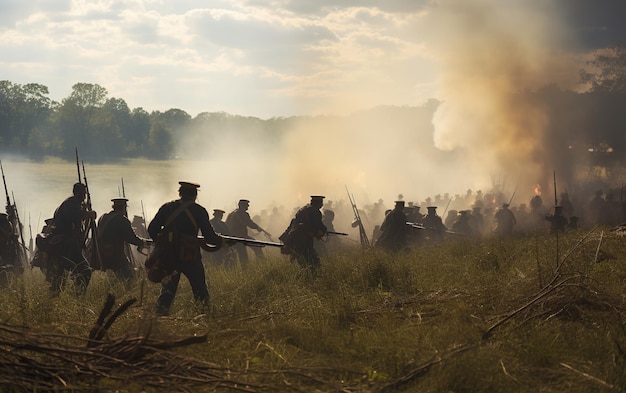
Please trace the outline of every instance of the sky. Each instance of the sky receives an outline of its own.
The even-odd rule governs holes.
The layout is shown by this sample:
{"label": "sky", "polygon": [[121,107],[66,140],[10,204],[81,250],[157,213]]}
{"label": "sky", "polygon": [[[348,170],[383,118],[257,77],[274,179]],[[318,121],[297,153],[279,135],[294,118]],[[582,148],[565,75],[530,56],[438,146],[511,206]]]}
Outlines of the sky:
{"label": "sky", "polygon": [[[224,208],[241,197],[258,201],[291,200],[306,204],[307,195],[344,195],[346,184],[361,203],[384,199],[389,206],[401,193],[414,202],[439,193],[462,194],[469,188],[483,190],[492,185],[494,176],[507,177],[510,194],[515,186],[522,201],[540,183],[549,189],[555,165],[536,142],[549,130],[546,110],[520,98],[517,92],[551,86],[583,92],[579,72],[603,48],[626,40],[626,3],[622,0],[389,0],[385,1],[273,0],[194,1],[134,0],[62,0],[40,1],[0,0],[0,78],[17,84],[38,83],[48,86],[52,100],[60,101],[69,95],[74,83],[95,83],[107,89],[110,97],[123,98],[131,108],[141,107],[148,111],[178,108],[194,116],[203,112],[219,112],[264,118],[300,115],[344,115],[382,106],[419,106],[433,98],[441,102],[433,118],[433,128],[416,130],[409,124],[369,119],[376,127],[353,124],[339,126],[296,124],[285,141],[283,152],[260,152],[255,145],[222,139],[223,153],[212,156],[192,177],[184,164],[166,182],[175,185],[181,178],[219,184],[224,191],[210,203]],[[418,144],[426,140],[442,152],[455,153],[451,162],[426,163]],[[192,141],[201,155],[208,141]]]}
{"label": "sky", "polygon": [[224,111],[228,113],[265,118],[280,116],[347,113],[380,105],[419,105],[431,98],[446,99],[446,76],[458,59],[450,58],[451,51],[477,49],[465,44],[492,32],[500,36],[501,42],[487,42],[483,45],[506,45],[506,41],[522,39],[520,50],[535,50],[535,44],[553,55],[570,56],[579,60],[582,54],[624,37],[624,4],[618,0],[399,0],[378,1],[278,0],[273,1],[245,0],[166,1],[162,0],[57,0],[44,1],[1,0],[0,8],[0,78],[21,84],[34,82],[49,86],[51,99],[59,101],[68,96],[74,83],[96,83],[106,88],[110,97],[123,98],[131,108],[142,107],[149,111],[179,108],[194,116],[199,113]]}

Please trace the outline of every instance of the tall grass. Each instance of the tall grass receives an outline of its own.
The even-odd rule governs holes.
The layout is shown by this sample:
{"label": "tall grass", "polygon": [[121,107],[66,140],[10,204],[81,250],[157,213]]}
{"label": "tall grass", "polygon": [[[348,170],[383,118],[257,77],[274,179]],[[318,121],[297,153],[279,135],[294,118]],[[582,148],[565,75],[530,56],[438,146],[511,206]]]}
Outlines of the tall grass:
{"label": "tall grass", "polygon": [[[188,282],[183,278],[169,318],[154,318],[152,312],[160,287],[140,279],[128,286],[107,272],[96,272],[85,296],[78,296],[70,288],[51,298],[42,274],[36,270],[27,272],[0,291],[0,320],[4,323],[66,334],[87,336],[108,293],[115,293],[118,304],[130,298],[142,299],[112,325],[109,336],[133,335],[149,322],[154,334],[178,336],[208,333],[208,342],[177,350],[180,354],[240,370],[308,370],[350,391],[488,392],[598,392],[626,390],[626,332],[624,328],[626,253],[623,239],[610,232],[597,229],[590,233],[582,231],[560,236],[557,246],[556,237],[540,234],[504,239],[491,238],[482,240],[453,239],[437,244],[420,246],[394,255],[377,249],[363,250],[354,245],[338,247],[323,263],[316,277],[273,252],[243,269],[206,265],[211,299],[208,310],[193,304]],[[556,275],[563,284],[545,287]]]}

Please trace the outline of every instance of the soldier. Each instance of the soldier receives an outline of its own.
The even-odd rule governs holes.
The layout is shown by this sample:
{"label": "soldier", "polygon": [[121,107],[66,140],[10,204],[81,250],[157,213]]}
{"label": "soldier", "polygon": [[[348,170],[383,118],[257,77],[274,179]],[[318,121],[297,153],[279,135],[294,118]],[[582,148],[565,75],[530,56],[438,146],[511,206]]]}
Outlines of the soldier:
{"label": "soldier", "polygon": [[445,219],[444,225],[448,228],[448,227],[452,227],[457,220],[458,218],[458,211],[453,209],[454,210],[449,210],[447,215]]}
{"label": "soldier", "polygon": [[83,208],[87,193],[86,185],[77,182],[73,186],[73,195],[64,200],[54,213],[51,234],[60,237],[59,255],[51,255],[49,266],[45,269],[49,270],[49,278],[53,292],[60,291],[63,281],[68,274],[81,293],[85,291],[91,279],[92,269],[84,255],[85,238],[82,229],[84,221],[95,220],[96,212]]}
{"label": "soldier", "polygon": [[517,222],[514,214],[509,208],[509,203],[503,203],[502,208],[495,213],[494,218],[497,224],[495,230],[496,233],[503,236],[507,236],[512,234],[513,228]]}
{"label": "soldier", "polygon": [[469,236],[473,236],[475,233],[471,225],[471,219],[469,210],[463,210],[459,212],[459,216],[457,220],[453,225],[452,230],[456,233]]}
{"label": "soldier", "polygon": [[470,224],[472,228],[473,233],[478,236],[482,236],[485,230],[484,217],[481,212],[481,206],[474,206],[471,213],[470,218]]}
{"label": "soldier", "polygon": [[[238,203],[238,208],[232,211],[228,216],[226,220],[226,225],[228,226],[230,234],[233,236],[252,239],[252,238],[248,233],[248,228],[250,228],[265,233],[269,238],[271,235],[252,220],[248,212],[249,204],[249,200],[241,199]],[[249,258],[247,252],[246,245],[242,243],[236,243],[233,247],[239,257],[239,261],[242,267],[246,266],[249,261]]]}
{"label": "soldier", "polygon": [[[327,256],[332,249],[337,247],[339,239],[335,237],[331,237],[323,241],[321,240],[317,243],[320,256]],[[324,209],[322,213],[322,221],[323,225],[327,228],[327,231],[335,231],[334,225],[334,221],[335,215],[334,211],[329,209]]]}
{"label": "soldier", "polygon": [[[225,267],[230,268],[234,267],[235,262],[235,257],[232,253],[232,248],[223,248],[218,250],[210,252],[209,258],[214,264],[219,265],[224,264]],[[224,235],[230,235],[229,228],[223,220],[223,217],[226,211],[219,209],[213,209],[213,217],[210,222],[214,230],[217,234]]]}
{"label": "soldier", "polygon": [[144,218],[142,216],[134,215],[131,224],[131,226],[138,237],[144,238],[148,238],[149,236],[147,232],[147,230]]}
{"label": "soldier", "polygon": [[408,245],[407,238],[409,226],[407,224],[407,217],[404,212],[405,202],[401,200],[395,202],[394,209],[387,214],[380,227],[380,235],[375,244],[376,246],[392,252],[397,252],[406,249]]}
{"label": "soldier", "polygon": [[438,216],[436,211],[437,207],[435,206],[428,206],[427,209],[428,213],[423,220],[424,227],[428,230],[428,235],[431,240],[438,241],[443,239],[444,234],[447,230],[447,227],[444,225],[440,216]]}
{"label": "soldier", "polygon": [[568,226],[568,222],[567,218],[563,214],[563,206],[555,206],[555,211],[553,215],[545,215],[545,220],[550,221],[550,234],[564,233],[567,226]]}
{"label": "soldier", "polygon": [[0,282],[5,285],[8,281],[8,273],[12,271],[18,273],[20,272],[15,270],[19,268],[19,262],[17,256],[17,249],[16,247],[18,244],[12,223],[8,220],[8,215],[4,213],[0,213],[0,275],[1,273]]}
{"label": "soldier", "polygon": [[299,209],[296,213],[290,224],[280,237],[284,244],[281,252],[291,255],[291,259],[297,261],[302,267],[310,269],[314,274],[320,266],[320,258],[314,247],[314,239],[320,239],[327,233],[327,229],[322,220],[322,214],[320,210],[322,208],[324,196],[311,196],[310,203]]}
{"label": "soldier", "polygon": [[127,244],[132,244],[141,249],[146,248],[146,240],[137,236],[132,227],[130,221],[127,217],[127,205],[128,199],[124,198],[112,198],[112,211],[104,214],[99,218],[97,227],[98,241],[103,270],[109,269],[113,271],[119,278],[128,282],[133,278],[134,268]]}
{"label": "soldier", "polygon": [[209,294],[205,277],[205,271],[202,263],[199,243],[197,237],[199,229],[204,237],[205,242],[219,248],[226,244],[225,240],[216,233],[210,223],[208,213],[204,207],[196,203],[199,184],[181,181],[178,192],[181,199],[168,202],[161,206],[148,227],[148,232],[152,239],[155,239],[155,247],[162,247],[163,253],[160,262],[169,275],[161,281],[162,288],[156,304],[156,314],[163,316],[168,315],[178,287],[181,273],[185,275],[190,283],[194,299],[204,306],[208,306]]}

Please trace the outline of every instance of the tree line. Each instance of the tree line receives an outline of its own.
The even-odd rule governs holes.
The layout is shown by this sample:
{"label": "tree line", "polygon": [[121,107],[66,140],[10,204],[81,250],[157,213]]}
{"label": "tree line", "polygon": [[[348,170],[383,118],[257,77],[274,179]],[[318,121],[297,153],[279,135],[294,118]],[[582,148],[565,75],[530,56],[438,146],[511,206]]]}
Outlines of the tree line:
{"label": "tree line", "polygon": [[[129,158],[168,159],[179,155],[180,142],[187,136],[201,135],[204,141],[227,136],[241,138],[249,138],[269,144],[277,142],[299,122],[326,123],[334,119],[326,117],[299,117],[262,119],[228,114],[223,112],[203,112],[192,118],[185,110],[175,109],[149,112],[140,107],[131,109],[122,98],[108,97],[107,89],[97,84],[78,83],[73,86],[70,95],[59,102],[50,100],[47,86],[37,83],[19,84],[4,80],[0,82],[0,153],[16,153],[35,159],[47,156],[72,157],[77,146],[83,156],[102,161]],[[616,44],[597,55],[581,73],[581,82],[591,87],[584,93],[562,90],[553,86],[547,86],[541,90],[520,92],[525,98],[542,106],[549,119],[548,132],[544,133],[545,140],[537,142],[549,147],[544,151],[561,156],[566,151],[584,154],[595,163],[602,165],[624,164],[626,149],[626,54],[624,45]],[[379,108],[351,115],[357,117],[366,117],[373,111],[393,119],[404,118],[421,134],[432,132],[432,116],[439,103],[434,99],[420,107],[404,108]]]}

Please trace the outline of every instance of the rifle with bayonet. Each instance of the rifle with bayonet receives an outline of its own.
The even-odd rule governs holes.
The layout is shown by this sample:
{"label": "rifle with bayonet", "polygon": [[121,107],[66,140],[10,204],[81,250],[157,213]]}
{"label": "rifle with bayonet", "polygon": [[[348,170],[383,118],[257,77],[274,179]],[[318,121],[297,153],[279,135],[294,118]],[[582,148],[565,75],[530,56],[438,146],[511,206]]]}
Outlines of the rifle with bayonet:
{"label": "rifle with bayonet", "polygon": [[333,231],[326,231],[325,235],[336,235],[343,236],[347,236],[350,234],[346,233]]}
{"label": "rifle with bayonet", "polygon": [[[91,261],[94,265],[93,268],[98,269],[102,269],[102,264],[98,241],[96,224],[95,219],[90,218],[82,222],[82,243],[84,248],[87,248],[88,239],[90,241]],[[91,196],[88,184],[84,163],[84,161],[81,161],[82,165],[82,171],[84,184],[86,192],[86,200],[83,206],[86,212],[92,212]],[[76,160],[79,183],[81,183],[81,168],[79,163],[78,151],[76,147]]]}
{"label": "rifle with bayonet", "polygon": [[356,224],[359,228],[359,233],[361,245],[365,247],[370,247],[370,243],[368,238],[357,207],[353,197],[350,193],[346,184],[346,190],[348,194],[349,198],[355,217],[355,221],[352,225]]}
{"label": "rifle with bayonet", "polygon": [[[132,266],[135,266],[135,260],[134,255],[131,250],[130,245],[129,243],[124,242],[124,249],[126,254],[130,261]],[[125,190],[123,176],[121,179],[121,197],[126,198],[125,194]],[[124,209],[124,215],[127,219],[128,218],[128,214],[127,209]]]}
{"label": "rifle with bayonet", "polygon": [[1,161],[0,162],[0,171],[2,175],[6,198],[6,211],[8,219],[12,226],[13,232],[9,241],[13,244],[16,259],[15,262],[20,262],[24,267],[27,266],[27,256],[25,250],[26,248],[23,236],[22,227],[15,201],[15,198],[13,194],[13,204],[9,195],[5,176]]}
{"label": "rifle with bayonet", "polygon": [[[263,247],[267,246],[278,247],[282,247],[285,245],[283,243],[275,242],[262,241],[250,238],[237,237],[233,236],[223,235],[218,235],[222,238],[226,240],[227,244],[241,243],[253,247]],[[217,251],[218,247],[217,245],[211,244],[206,242],[204,236],[197,236],[197,240],[202,248],[207,251]],[[155,240],[149,239],[145,241],[149,245],[153,244]]]}
{"label": "rifle with bayonet", "polygon": [[422,230],[435,231],[453,235],[462,236],[468,236],[468,235],[461,233],[448,230],[442,230],[434,228],[426,227],[423,225],[418,223],[408,222],[407,220],[406,225],[407,225],[412,228]]}

